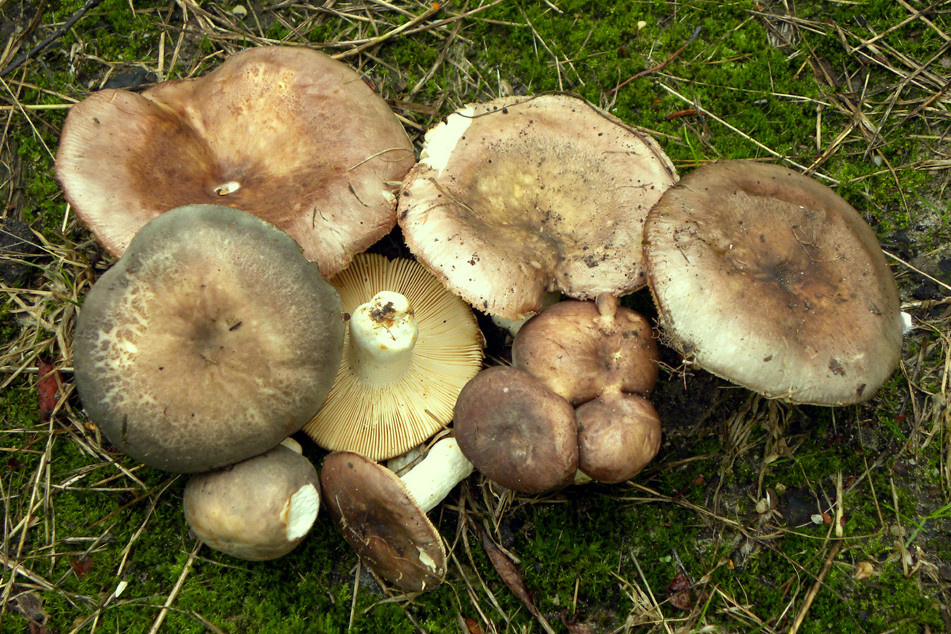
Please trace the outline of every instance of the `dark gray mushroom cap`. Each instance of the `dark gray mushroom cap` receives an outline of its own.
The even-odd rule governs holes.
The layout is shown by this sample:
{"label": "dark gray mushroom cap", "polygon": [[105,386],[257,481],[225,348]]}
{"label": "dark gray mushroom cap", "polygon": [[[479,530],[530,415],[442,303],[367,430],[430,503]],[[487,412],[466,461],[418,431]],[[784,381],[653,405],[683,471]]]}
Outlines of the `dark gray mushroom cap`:
{"label": "dark gray mushroom cap", "polygon": [[551,391],[538,379],[520,370],[506,366],[495,366],[482,371],[463,388],[456,403],[454,418],[455,435],[460,448],[467,459],[488,478],[503,486],[520,492],[534,494],[561,488],[570,484],[578,466],[577,432],[574,409],[565,399]]}
{"label": "dark gray mushroom cap", "polygon": [[802,403],[839,405],[867,400],[891,374],[900,359],[902,327],[897,286],[873,231],[856,211],[829,188],[808,177],[779,166],[747,161],[723,161],[700,167],[667,191],[649,214],[645,228],[645,245],[651,289],[660,312],[659,320],[669,344],[707,370],[762,394]]}
{"label": "dark gray mushroom cap", "polygon": [[432,588],[441,583],[446,573],[446,553],[439,533],[393,472],[357,453],[338,450],[327,455],[320,470],[326,504],[344,538],[365,563],[382,577],[405,591],[417,592]]}
{"label": "dark gray mushroom cap", "polygon": [[174,207],[191,204],[226,204],[259,216],[293,236],[327,278],[345,267],[354,253],[362,251],[392,230],[395,223],[395,186],[416,160],[411,143],[388,105],[350,67],[317,51],[301,47],[260,47],[241,51],[201,78],[163,82],[139,94],[119,89],[96,92],[72,108],[65,123],[56,160],[57,177],[77,214],[109,252],[120,256],[137,230],[152,218]]}
{"label": "dark gray mushroom cap", "polygon": [[320,502],[320,485],[316,469],[308,459],[290,449],[280,445],[265,453],[219,470],[193,475],[184,488],[183,504],[186,520],[195,535],[210,547],[235,557],[255,561],[274,559],[289,553],[301,542],[311,529],[318,514]]}
{"label": "dark gray mushroom cap", "polygon": [[153,467],[176,472],[200,472],[237,462],[271,449],[290,434],[300,429],[322,405],[340,363],[344,328],[340,298],[288,235],[252,215],[227,207],[196,205],[169,211],[149,223],[137,234],[121,259],[99,279],[84,301],[75,332],[74,361],[77,388],[89,417],[121,451]]}

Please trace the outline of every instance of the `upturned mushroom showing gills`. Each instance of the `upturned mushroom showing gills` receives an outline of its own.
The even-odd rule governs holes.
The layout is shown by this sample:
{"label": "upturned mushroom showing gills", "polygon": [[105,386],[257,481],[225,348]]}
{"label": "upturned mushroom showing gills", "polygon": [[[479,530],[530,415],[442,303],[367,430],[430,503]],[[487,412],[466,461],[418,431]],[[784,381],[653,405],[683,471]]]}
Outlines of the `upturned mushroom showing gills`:
{"label": "upturned mushroom showing gills", "polygon": [[830,189],[816,181],[784,167],[748,161],[724,161],[699,167],[666,193],[649,214],[645,230],[645,245],[651,289],[659,310],[659,322],[668,343],[704,369],[767,396],[799,403],[841,405],[868,400],[890,375],[899,361],[903,327],[896,285],[874,233],[855,209]]}
{"label": "upturned mushroom showing gills", "polygon": [[192,203],[223,204],[251,212],[292,235],[326,278],[346,267],[353,253],[361,252],[390,231],[395,223],[395,186],[416,160],[412,145],[389,106],[350,67],[314,50],[300,47],[261,47],[241,51],[201,78],[163,82],[141,93],[104,89],[72,107],[66,121],[56,159],[57,177],[77,214],[110,253],[120,256],[137,230],[154,217],[170,209]]}
{"label": "upturned mushroom showing gills", "polygon": [[356,451],[374,460],[390,459],[415,447],[451,422],[454,403],[462,387],[482,368],[483,338],[470,307],[451,293],[416,261],[405,259],[390,260],[378,254],[359,254],[350,267],[329,281],[339,291],[345,312],[350,314],[341,365],[325,405],[303,429],[318,445],[330,450]]}
{"label": "upturned mushroom showing gills", "polygon": [[254,216],[228,207],[198,205],[171,210],[151,221],[136,235],[120,260],[98,280],[85,299],[76,326],[73,361],[78,392],[88,416],[118,449],[151,466],[173,472],[201,472],[228,465],[265,452],[301,428],[322,405],[341,359],[344,327],[340,298],[288,235]]}
{"label": "upturned mushroom showing gills", "polygon": [[317,471],[307,458],[280,444],[266,453],[219,470],[193,475],[185,487],[183,498],[185,517],[193,533],[209,547],[235,557],[255,561],[274,559],[283,556],[295,548],[310,531],[317,517],[320,505],[320,485]]}
{"label": "upturned mushroom showing gills", "polygon": [[452,290],[479,310],[493,316],[516,320],[539,310],[545,291],[557,291],[576,299],[591,299],[604,292],[621,296],[646,284],[641,246],[645,216],[663,192],[678,179],[671,162],[650,135],[629,126],[580,99],[560,94],[529,98],[509,98],[462,108],[427,133],[421,159],[405,178],[399,201],[398,220],[410,250]]}

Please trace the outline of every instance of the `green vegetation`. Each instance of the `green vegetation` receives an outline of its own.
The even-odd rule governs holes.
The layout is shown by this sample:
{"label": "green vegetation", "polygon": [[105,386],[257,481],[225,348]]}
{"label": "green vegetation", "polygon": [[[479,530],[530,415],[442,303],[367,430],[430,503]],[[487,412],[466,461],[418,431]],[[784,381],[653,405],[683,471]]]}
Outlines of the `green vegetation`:
{"label": "green vegetation", "polygon": [[[657,460],[631,484],[572,488],[541,499],[511,498],[473,476],[433,516],[455,555],[446,584],[411,600],[381,588],[364,569],[352,607],[357,560],[323,514],[303,546],[278,562],[244,563],[195,546],[180,510],[183,482],[110,452],[82,414],[69,382],[72,309],[105,265],[100,251],[66,208],[53,173],[53,157],[67,106],[111,78],[183,78],[201,73],[235,50],[264,43],[310,44],[338,54],[408,23],[431,6],[424,3],[337,3],[326,11],[304,4],[247,3],[243,19],[236,4],[105,0],[44,52],[4,78],[5,131],[0,156],[6,215],[25,221],[48,241],[43,270],[23,289],[5,289],[0,314],[0,438],[4,529],[0,631],[27,631],[25,592],[39,597],[48,630],[147,632],[169,602],[164,631],[363,632],[460,631],[460,619],[470,618],[485,631],[538,631],[539,624],[495,573],[472,526],[479,525],[514,555],[537,606],[556,632],[581,622],[603,631],[784,631],[817,632],[936,632],[951,629],[948,616],[951,515],[947,404],[948,288],[938,286],[938,299],[908,305],[919,326],[905,344],[903,367],[867,405],[835,409],[770,404],[695,370],[669,370],[655,396],[665,421],[665,443]],[[809,167],[865,215],[887,248],[903,248],[919,269],[948,283],[940,251],[951,237],[946,188],[949,173],[940,139],[948,124],[939,78],[947,75],[947,13],[914,16],[904,2],[800,3],[798,16],[785,16],[782,3],[559,0],[533,3],[504,0],[482,11],[473,3],[451,3],[407,30],[345,59],[373,81],[417,136],[464,102],[490,99],[502,93],[576,92],[624,121],[652,130],[682,173],[717,158],[758,158]],[[49,422],[40,419],[36,393],[38,356],[62,367],[67,395]],[[49,35],[85,3],[75,0],[49,4],[21,51]],[[693,581],[688,602],[675,607],[669,585],[681,571]],[[0,22],[30,24],[23,3],[0,3]],[[916,271],[895,267],[905,300],[925,282]],[[653,315],[650,296],[641,291],[624,302]],[[841,540],[833,528],[837,510],[843,517]],[[305,451],[318,463],[322,453],[310,445]]]}

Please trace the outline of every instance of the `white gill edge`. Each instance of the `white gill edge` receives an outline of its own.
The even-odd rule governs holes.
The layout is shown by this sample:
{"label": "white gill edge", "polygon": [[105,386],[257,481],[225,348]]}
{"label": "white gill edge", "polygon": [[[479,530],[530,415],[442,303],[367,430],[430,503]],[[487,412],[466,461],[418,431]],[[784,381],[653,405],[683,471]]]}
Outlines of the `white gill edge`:
{"label": "white gill edge", "polygon": [[438,124],[426,133],[420,156],[420,163],[437,170],[437,178],[445,168],[453,151],[471,123],[474,112],[472,106],[466,106],[451,114],[445,121]]}

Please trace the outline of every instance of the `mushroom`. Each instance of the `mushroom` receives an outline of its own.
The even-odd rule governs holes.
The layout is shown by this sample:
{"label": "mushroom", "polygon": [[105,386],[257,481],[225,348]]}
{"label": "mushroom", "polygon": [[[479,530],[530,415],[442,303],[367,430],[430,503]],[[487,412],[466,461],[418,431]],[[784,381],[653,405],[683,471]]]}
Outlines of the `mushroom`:
{"label": "mushroom", "polygon": [[320,485],[316,469],[305,457],[282,444],[265,453],[219,470],[192,475],[184,490],[183,503],[186,520],[196,537],[212,548],[238,558],[255,561],[274,559],[287,554],[297,546],[311,529],[318,514],[320,503]]}
{"label": "mushroom", "polygon": [[85,298],[76,326],[73,360],[77,387],[88,416],[118,449],[151,466],[172,472],[201,472],[231,464],[265,452],[305,424],[322,405],[341,359],[344,326],[339,296],[288,235],[256,217],[229,207],[197,205],[172,210],[152,220],[138,233],[117,263],[100,278]]}
{"label": "mushroom", "polygon": [[471,309],[414,260],[403,259],[390,260],[378,254],[360,254],[350,267],[329,281],[340,293],[344,309],[350,314],[342,361],[325,405],[303,429],[320,446],[330,450],[344,450],[358,452],[374,460],[384,460],[406,452],[426,440],[449,423],[459,391],[482,367],[483,338]]}
{"label": "mushroom", "polygon": [[78,216],[111,254],[121,255],[134,234],[149,220],[170,209],[193,203],[224,204],[254,213],[290,234],[300,243],[307,258],[317,263],[326,278],[344,268],[354,252],[361,252],[390,231],[395,223],[395,182],[399,181],[415,161],[412,145],[388,105],[351,68],[317,51],[299,47],[265,47],[242,50],[203,78],[163,82],[141,93],[103,89],[71,108],[64,127],[56,160],[57,178]]}
{"label": "mushroom", "polygon": [[459,395],[454,414],[454,431],[462,452],[485,477],[503,486],[520,492],[536,494],[570,485],[578,466],[577,430],[574,410],[565,399],[551,391],[538,379],[520,370],[506,366],[494,366],[482,371],[467,384]]}
{"label": "mushroom", "polygon": [[903,325],[895,283],[875,235],[856,210],[826,186],[784,167],[748,161],[722,161],[698,168],[666,192],[648,216],[645,232],[645,249],[652,293],[659,310],[659,321],[668,343],[690,360],[713,373],[764,395],[799,403],[842,405],[867,400],[884,383],[899,361]]}
{"label": "mushroom", "polygon": [[433,588],[441,583],[446,573],[446,552],[439,534],[427,515],[457,484],[472,472],[472,465],[462,454],[455,439],[448,436],[436,442],[422,461],[401,477],[357,452],[343,451],[330,453],[324,460],[321,471],[325,499],[329,510],[343,536],[360,557],[379,575],[405,591],[418,592]]}
{"label": "mushroom", "polygon": [[673,165],[651,137],[578,98],[565,95],[548,95],[531,98],[508,98],[462,108],[427,133],[420,161],[405,178],[398,205],[398,221],[411,252],[455,293],[488,315],[517,320],[540,309],[545,291],[559,291],[575,299],[591,299],[604,292],[621,295],[646,284],[641,246],[643,224],[648,210],[677,178]]}
{"label": "mushroom", "polygon": [[659,451],[661,438],[660,422],[656,411],[646,398],[656,384],[659,366],[657,345],[647,320],[631,309],[621,306],[617,297],[601,293],[594,302],[566,301],[550,306],[527,322],[515,337],[512,349],[513,365],[539,379],[551,390],[577,407],[575,413],[578,430],[579,470],[578,483],[590,478],[600,482],[615,483],[629,479],[641,471]]}
{"label": "mushroom", "polygon": [[619,392],[648,395],[655,385],[658,375],[658,349],[648,321],[630,308],[620,306],[617,297],[603,293],[594,301],[562,301],[547,308],[527,322],[518,332],[512,346],[513,365],[541,380],[549,389],[563,397],[575,406],[595,398],[613,387]]}

